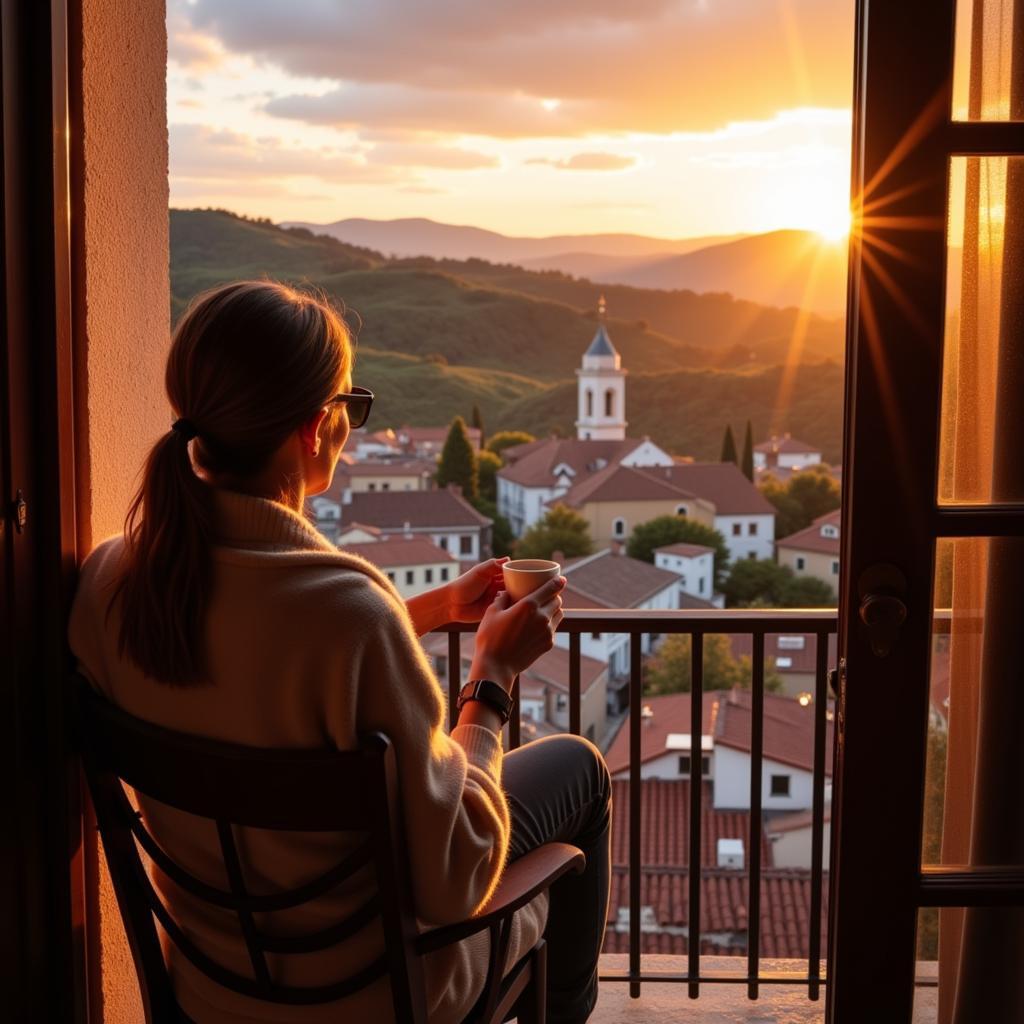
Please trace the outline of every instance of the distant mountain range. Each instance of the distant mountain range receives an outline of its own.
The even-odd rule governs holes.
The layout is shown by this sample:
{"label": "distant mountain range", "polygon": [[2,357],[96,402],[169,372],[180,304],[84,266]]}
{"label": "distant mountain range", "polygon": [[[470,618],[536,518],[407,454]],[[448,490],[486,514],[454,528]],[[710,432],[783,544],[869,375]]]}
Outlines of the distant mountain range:
{"label": "distant mountain range", "polygon": [[554,270],[598,283],[631,285],[638,288],[723,293],[773,307],[796,307],[826,316],[841,316],[845,307],[846,245],[828,242],[812,231],[782,230],[763,234],[674,239],[625,234],[604,234],[534,238],[514,237],[473,227],[450,225],[420,218],[383,221],[351,218],[328,224],[290,222],[282,226],[297,226],[395,256],[461,260],[480,259],[495,263],[511,263],[533,270]]}
{"label": "distant mountain range", "polygon": [[758,437],[786,431],[822,446],[827,459],[838,460],[841,428],[843,328],[840,321],[715,295],[598,284],[553,271],[534,271],[472,259],[394,258],[298,227],[288,229],[217,210],[171,210],[170,217],[172,317],[176,319],[197,291],[238,278],[268,277],[321,288],[341,305],[358,338],[357,378],[377,393],[373,419],[376,426],[434,425],[480,406],[487,430],[519,428],[541,435],[551,431],[572,432],[576,409],[574,372],[597,327],[597,295],[607,292],[608,329],[628,371],[627,412],[631,435],[648,434],[674,452],[717,459],[726,422],[740,430],[749,417]]}
{"label": "distant mountain range", "polygon": [[630,234],[563,235],[537,238],[509,236],[477,227],[447,224],[424,218],[408,218],[389,220],[350,218],[327,224],[304,222],[284,222],[282,227],[304,227],[317,233],[329,235],[349,244],[371,248],[390,256],[403,257],[427,256],[461,260],[477,258],[493,262],[522,264],[526,261],[547,258],[566,252],[583,252],[616,257],[649,257],[653,255],[682,254],[743,236],[739,235],[684,239],[667,239]]}

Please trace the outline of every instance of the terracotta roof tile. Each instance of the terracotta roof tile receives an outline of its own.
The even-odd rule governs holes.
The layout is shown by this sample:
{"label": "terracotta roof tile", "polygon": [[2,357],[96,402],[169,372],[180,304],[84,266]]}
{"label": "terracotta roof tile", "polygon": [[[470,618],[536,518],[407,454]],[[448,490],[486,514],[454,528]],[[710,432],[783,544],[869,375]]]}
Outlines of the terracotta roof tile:
{"label": "terracotta roof tile", "polygon": [[575,508],[590,502],[617,502],[655,500],[670,501],[684,499],[695,500],[697,495],[645,471],[620,465],[611,465],[591,475],[568,490],[565,495],[552,499],[548,504],[559,502]]}
{"label": "terracotta roof tile", "polygon": [[670,467],[647,467],[639,471],[674,485],[712,503],[717,515],[775,515],[775,509],[754,484],[749,481],[733,462],[721,463],[677,463]]}
{"label": "terracotta roof tile", "polygon": [[688,558],[698,557],[707,554],[714,554],[714,549],[707,546],[696,544],[680,542],[656,548],[654,553],[663,553],[677,555]]}
{"label": "terracotta roof tile", "polygon": [[[769,869],[762,872],[761,891],[760,951],[762,958],[807,958],[810,940],[811,872],[800,869]],[[747,873],[728,869],[704,868],[701,877],[701,953],[723,955],[745,955],[749,883]],[[689,913],[688,896],[689,879],[687,870],[672,871],[655,869],[641,874],[641,907],[652,907],[658,925],[680,928],[688,924]],[[605,953],[626,953],[629,948],[629,933],[614,929],[619,907],[629,907],[628,870],[617,865],[613,869],[609,921],[604,947]],[[687,952],[687,936],[668,932],[641,931],[641,952],[683,954]],[[821,922],[822,952],[826,947],[827,923],[827,887],[825,883],[822,898]],[[717,940],[704,937],[713,932],[720,934]]]}
{"label": "terracotta roof tile", "polygon": [[384,529],[401,529],[407,522],[411,528],[476,527],[490,525],[491,520],[478,512],[460,495],[450,488],[431,491],[396,491],[359,493],[351,495],[351,503],[341,505],[343,523],[354,521],[371,524]]}
{"label": "terracotta roof tile", "polygon": [[[763,748],[765,758],[809,771],[813,771],[813,738],[814,722],[813,707],[803,707],[793,698],[765,693]],[[737,689],[731,690],[707,691],[703,695],[703,734],[712,736],[714,743],[747,752],[751,749],[751,691]],[[665,753],[669,733],[690,733],[690,693],[652,697],[644,701],[655,713],[641,727],[641,761],[646,762]],[[605,755],[610,771],[615,774],[629,768],[629,718],[627,714]],[[833,737],[833,722],[826,722],[826,775],[831,775],[831,756]]]}
{"label": "terracotta roof tile", "polygon": [[[684,867],[689,864],[689,804],[690,784],[688,780],[647,779],[641,783],[641,860],[644,866],[661,866]],[[711,784],[705,781],[702,785],[701,821],[701,864],[714,867],[717,862],[718,839],[742,839],[746,848],[749,829],[748,813],[744,811],[714,809]],[[612,864],[627,865],[629,860],[629,780],[613,780]],[[762,830],[762,865],[771,866],[771,842]]]}
{"label": "terracotta roof tile", "polygon": [[599,607],[614,608],[635,608],[670,586],[678,585],[679,579],[677,574],[654,566],[647,562],[605,551],[595,556],[579,559],[563,566],[563,572],[573,593],[589,599]]}
{"label": "terracotta roof tile", "polygon": [[556,481],[554,470],[564,464],[573,470],[576,485],[592,474],[619,462],[643,443],[640,439],[608,440],[590,440],[550,438],[507,449],[505,453],[506,464],[497,474],[503,478],[526,487],[553,487]]}
{"label": "terracotta roof tile", "polygon": [[407,538],[403,536],[391,536],[379,541],[344,545],[343,550],[358,555],[383,568],[450,563],[456,563],[457,559],[422,536]]}
{"label": "terracotta roof tile", "polygon": [[338,473],[353,477],[363,477],[368,476],[381,477],[433,475],[437,468],[435,463],[424,460],[399,461],[395,460],[365,460],[338,467]]}
{"label": "terracotta roof tile", "polygon": [[822,526],[834,526],[841,529],[841,510],[835,510],[816,519],[809,527],[781,539],[776,542],[777,547],[803,551],[807,551],[832,555],[838,558],[840,550],[840,537],[822,537]]}

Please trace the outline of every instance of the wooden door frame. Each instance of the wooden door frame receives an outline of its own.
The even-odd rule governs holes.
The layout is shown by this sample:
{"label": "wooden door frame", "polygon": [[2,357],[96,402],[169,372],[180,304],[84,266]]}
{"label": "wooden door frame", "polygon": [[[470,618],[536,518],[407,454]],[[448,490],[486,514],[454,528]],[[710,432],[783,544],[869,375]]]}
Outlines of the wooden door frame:
{"label": "wooden door frame", "polygon": [[[1010,123],[965,123],[951,120],[956,0],[858,0],[852,192],[856,211],[863,200],[863,240],[853,239],[850,262],[839,655],[841,659],[831,885],[828,1021],[832,1024],[910,1021],[914,999],[915,939],[919,906],[929,904],[929,890],[944,888],[943,900],[978,902],[977,880],[947,872],[921,872],[921,856],[936,537],[1024,533],[1022,509],[938,508],[937,499],[942,360],[945,331],[949,160],[952,155],[1022,152],[1023,125]],[[881,563],[894,566],[904,575],[907,616],[895,648],[886,658],[875,657],[858,614],[866,570]]]}
{"label": "wooden door frame", "polygon": [[[2,80],[2,295],[4,330],[0,360],[0,474],[3,488],[0,522],[0,639],[7,656],[0,679],[4,701],[0,724],[0,749],[4,762],[5,832],[13,839],[4,852],[2,934],[5,1007],[15,1020],[85,1020],[84,887],[77,768],[69,754],[63,685],[67,669],[66,624],[76,565],[74,410],[73,404],[67,0],[34,3],[0,0],[0,76]],[[19,530],[12,502],[20,490],[27,506],[24,527]]]}

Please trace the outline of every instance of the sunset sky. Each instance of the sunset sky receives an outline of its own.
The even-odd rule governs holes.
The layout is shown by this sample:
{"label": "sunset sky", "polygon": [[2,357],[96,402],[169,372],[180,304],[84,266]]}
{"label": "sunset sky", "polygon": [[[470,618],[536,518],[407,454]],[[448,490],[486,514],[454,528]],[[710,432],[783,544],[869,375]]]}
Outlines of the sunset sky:
{"label": "sunset sky", "polygon": [[168,0],[171,205],[223,207],[276,220],[425,217],[523,235],[625,231],[669,238],[801,227],[836,233],[844,218],[848,195],[854,0],[395,0]]}

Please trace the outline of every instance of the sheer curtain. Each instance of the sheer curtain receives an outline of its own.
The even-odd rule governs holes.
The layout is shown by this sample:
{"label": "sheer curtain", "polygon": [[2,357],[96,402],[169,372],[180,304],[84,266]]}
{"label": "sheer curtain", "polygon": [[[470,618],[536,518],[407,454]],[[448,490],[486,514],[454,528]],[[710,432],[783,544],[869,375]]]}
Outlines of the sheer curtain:
{"label": "sheer curtain", "polygon": [[[951,176],[949,318],[944,386],[940,499],[955,503],[1024,502],[1024,200],[1024,158],[956,157]],[[952,609],[948,746],[941,858],[943,864],[1024,864],[1024,538],[967,538],[952,542]],[[1024,914],[1018,909],[943,909],[939,929],[939,1019],[942,1024],[1024,1021]],[[1024,0],[972,0],[967,118],[1024,120]]]}

